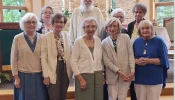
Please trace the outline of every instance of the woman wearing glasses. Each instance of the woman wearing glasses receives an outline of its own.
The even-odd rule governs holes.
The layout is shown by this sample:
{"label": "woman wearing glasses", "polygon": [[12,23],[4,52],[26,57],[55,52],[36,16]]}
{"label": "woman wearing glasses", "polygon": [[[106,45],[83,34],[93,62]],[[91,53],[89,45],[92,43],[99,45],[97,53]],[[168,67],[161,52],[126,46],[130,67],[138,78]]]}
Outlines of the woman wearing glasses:
{"label": "woman wearing glasses", "polygon": [[11,53],[11,63],[12,73],[14,77],[15,80],[14,85],[14,100],[48,100],[46,88],[44,84],[43,83],[42,70],[40,61],[41,49],[40,50],[41,45],[41,41],[42,35],[38,33],[36,33],[36,30],[40,25],[36,15],[32,13],[26,13],[21,19],[19,23],[20,23],[20,27],[23,32],[15,36],[12,44]]}
{"label": "woman wearing glasses", "polygon": [[54,12],[53,11],[52,7],[48,6],[44,6],[42,9],[41,14],[41,19],[40,20],[42,24],[41,28],[38,30],[38,32],[44,34],[51,31],[52,30],[52,26],[50,22],[51,17]]}
{"label": "woman wearing glasses", "polygon": [[94,35],[97,28],[97,23],[94,17],[89,17],[85,19],[84,19],[82,28],[84,29],[85,33],[86,34],[76,39],[74,43],[73,50],[72,48],[71,66],[75,76],[75,100],[103,100],[103,76],[104,78],[102,71],[103,73],[102,60],[102,53],[101,42],[99,38],[95,36]]}
{"label": "woman wearing glasses", "polygon": [[109,36],[102,41],[103,59],[104,64],[106,67],[105,66],[106,74],[106,83],[108,86],[108,90],[109,100],[116,100],[118,97],[118,100],[126,100],[128,89],[133,78],[135,70],[135,63],[133,51],[132,46],[132,44],[128,35],[126,34],[121,34],[121,24],[118,18],[112,17],[106,22],[105,27],[105,28]]}

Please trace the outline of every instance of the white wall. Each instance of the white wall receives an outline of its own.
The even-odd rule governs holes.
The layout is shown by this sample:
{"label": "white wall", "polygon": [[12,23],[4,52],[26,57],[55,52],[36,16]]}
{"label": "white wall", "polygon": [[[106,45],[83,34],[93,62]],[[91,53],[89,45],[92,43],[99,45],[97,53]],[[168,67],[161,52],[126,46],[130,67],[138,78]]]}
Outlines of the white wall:
{"label": "white wall", "polygon": [[144,18],[148,20],[150,20],[150,0],[139,0],[139,4],[140,3],[144,4],[147,8],[147,12]]}
{"label": "white wall", "polygon": [[41,7],[42,9],[41,4],[41,0],[33,0],[33,13],[35,13],[40,20]]}

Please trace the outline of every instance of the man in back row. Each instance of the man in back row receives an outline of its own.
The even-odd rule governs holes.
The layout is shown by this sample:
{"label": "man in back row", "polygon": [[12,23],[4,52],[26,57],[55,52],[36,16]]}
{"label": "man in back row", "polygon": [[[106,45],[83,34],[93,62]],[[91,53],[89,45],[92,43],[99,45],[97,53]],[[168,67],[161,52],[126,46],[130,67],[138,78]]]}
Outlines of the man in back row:
{"label": "man in back row", "polygon": [[85,34],[82,27],[81,28],[83,20],[88,17],[90,17],[90,16],[95,18],[97,21],[97,25],[98,27],[96,33],[95,31],[95,35],[99,37],[100,35],[100,33],[103,27],[104,27],[105,21],[103,16],[99,8],[95,7],[94,8],[93,2],[94,4],[94,0],[81,0],[80,6],[74,10],[71,17],[70,26],[69,32],[71,40],[71,41],[73,44],[76,38]]}

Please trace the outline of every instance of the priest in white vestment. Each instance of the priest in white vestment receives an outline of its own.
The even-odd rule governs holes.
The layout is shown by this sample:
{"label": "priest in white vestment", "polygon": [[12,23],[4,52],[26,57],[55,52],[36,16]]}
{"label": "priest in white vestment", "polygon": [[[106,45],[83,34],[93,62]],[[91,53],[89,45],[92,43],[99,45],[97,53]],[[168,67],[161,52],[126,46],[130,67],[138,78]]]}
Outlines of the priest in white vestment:
{"label": "priest in white vestment", "polygon": [[98,26],[97,30],[94,35],[99,37],[100,35],[100,33],[103,27],[104,27],[105,21],[103,16],[99,8],[95,7],[94,6],[93,4],[94,0],[81,0],[81,3],[79,7],[74,10],[71,16],[70,27],[69,32],[71,40],[71,41],[73,44],[76,38],[85,34],[82,27],[82,23],[85,18],[90,17],[90,16],[95,18],[97,21],[97,26]]}

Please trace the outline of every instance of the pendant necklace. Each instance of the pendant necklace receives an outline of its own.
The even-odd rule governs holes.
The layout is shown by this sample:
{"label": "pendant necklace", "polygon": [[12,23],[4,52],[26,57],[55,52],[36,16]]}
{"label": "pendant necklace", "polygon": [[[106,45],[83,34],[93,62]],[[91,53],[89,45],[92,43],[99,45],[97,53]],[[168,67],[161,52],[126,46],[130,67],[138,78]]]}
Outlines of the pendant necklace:
{"label": "pendant necklace", "polygon": [[147,53],[147,49],[146,51],[148,44],[148,42],[146,42],[145,45],[145,50],[144,48],[143,54],[146,54]]}

